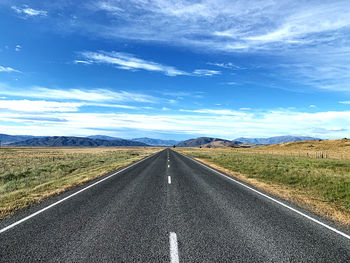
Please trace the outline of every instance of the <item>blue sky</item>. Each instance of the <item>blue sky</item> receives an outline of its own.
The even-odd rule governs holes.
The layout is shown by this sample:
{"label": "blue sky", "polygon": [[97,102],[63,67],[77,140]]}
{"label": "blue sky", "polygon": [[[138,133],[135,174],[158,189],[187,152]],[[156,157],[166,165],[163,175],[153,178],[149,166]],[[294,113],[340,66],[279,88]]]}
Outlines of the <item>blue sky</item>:
{"label": "blue sky", "polygon": [[350,6],[348,1],[233,1],[229,0],[209,1],[116,0],[72,1],[15,1],[0,0],[0,133],[42,135],[68,135],[81,136],[99,134],[128,138],[144,136],[179,140],[201,136],[211,136],[233,139],[239,137],[265,137],[290,134],[334,138],[349,137],[350,117]]}

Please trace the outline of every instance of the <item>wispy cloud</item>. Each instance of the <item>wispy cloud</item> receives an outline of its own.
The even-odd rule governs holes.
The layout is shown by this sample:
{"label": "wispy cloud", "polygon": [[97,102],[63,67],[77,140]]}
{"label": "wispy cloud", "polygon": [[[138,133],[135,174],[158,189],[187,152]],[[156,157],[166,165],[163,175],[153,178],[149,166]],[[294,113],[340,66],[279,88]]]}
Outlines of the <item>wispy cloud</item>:
{"label": "wispy cloud", "polygon": [[101,1],[94,4],[97,8],[98,9],[113,13],[114,14],[119,14],[124,11],[123,9],[107,1]]}
{"label": "wispy cloud", "polygon": [[[350,9],[347,1],[320,2],[316,1],[304,1],[296,3],[290,0],[280,2],[274,1],[251,1],[247,2],[242,0],[235,1],[223,0],[213,2],[208,0],[196,1],[145,1],[133,0],[129,1],[105,0],[90,6],[95,11],[104,11],[112,15],[118,16],[118,20],[123,20],[123,24],[117,22],[104,27],[103,34],[125,38],[162,41],[174,41],[179,44],[205,46],[215,49],[227,50],[240,49],[275,49],[277,45],[289,46],[298,45],[306,45],[317,42],[329,41],[328,32],[344,29],[350,25],[350,20],[348,14]],[[341,35],[337,35],[336,38],[340,39]],[[271,46],[272,41],[276,44]],[[204,40],[202,36],[207,36]]]}
{"label": "wispy cloud", "polygon": [[231,81],[230,82],[226,82],[221,84],[233,86],[239,84],[237,82]]}
{"label": "wispy cloud", "polygon": [[206,64],[211,65],[223,68],[228,69],[238,70],[245,69],[244,67],[236,65],[231,62],[225,63],[219,63],[209,62]]}
{"label": "wispy cloud", "polygon": [[[183,110],[177,114],[175,110],[154,112],[149,114],[131,113],[93,113],[71,112],[44,112],[39,115],[0,111],[0,122],[16,123],[15,125],[3,124],[1,128],[10,133],[16,133],[20,130],[37,135],[72,135],[76,134],[89,135],[93,129],[106,130],[113,130],[128,129],[128,136],[132,137],[133,132],[142,130],[145,134],[155,131],[155,127],[158,132],[174,134],[174,133],[195,136],[212,136],[233,139],[242,136],[271,136],[285,134],[291,134],[308,135],[325,138],[339,138],[348,136],[348,127],[350,127],[350,111],[329,111],[310,113],[291,110],[280,110],[254,111],[246,112],[223,109],[218,111],[211,109],[200,109],[198,110]],[[47,125],[56,119],[55,125]],[[43,121],[36,121],[39,116]],[[58,120],[65,120],[64,122]]]}
{"label": "wispy cloud", "polygon": [[[326,1],[310,0],[295,1],[291,0],[282,1],[236,0],[238,1],[224,0],[213,1],[205,0],[193,1],[161,0],[151,1],[129,0],[87,0],[83,6],[74,6],[79,14],[91,14],[106,15],[101,19],[96,20],[94,15],[86,16],[72,26],[69,19],[63,15],[60,24],[60,28],[66,28],[61,25],[67,23],[68,30],[78,30],[87,34],[110,39],[145,41],[185,47],[200,52],[228,52],[232,54],[258,54],[267,57],[278,57],[289,65],[289,69],[284,69],[288,76],[295,74],[293,81],[278,71],[279,78],[305,85],[328,90],[349,91],[350,80],[348,76],[349,52],[350,5],[347,0]],[[171,76],[187,75],[194,76],[195,70],[184,70],[173,66],[144,59],[125,53],[112,53],[90,52],[91,56],[96,57],[91,61],[87,58],[76,60],[76,63],[108,63],[125,70],[144,70],[162,73]],[[18,7],[13,5],[14,10],[22,15],[33,16],[46,15],[43,10],[36,10],[27,6]],[[211,66],[236,70],[243,69],[232,60],[232,62],[210,62]],[[74,4],[67,1],[49,5],[58,7],[68,9]]]}
{"label": "wispy cloud", "polygon": [[11,8],[18,14],[20,15],[24,15],[25,17],[42,16],[47,16],[47,11],[42,10],[38,10],[31,8],[27,5],[23,5],[23,7],[12,6]]}
{"label": "wispy cloud", "polygon": [[22,46],[20,45],[16,45],[15,50],[17,52],[19,52],[22,48]]}
{"label": "wispy cloud", "polygon": [[207,76],[220,75],[221,73],[220,71],[214,70],[201,69],[197,69],[193,71],[193,75],[203,76]]}
{"label": "wispy cloud", "polygon": [[[155,71],[163,73],[169,76],[185,75],[189,74],[176,68],[151,61],[144,60],[136,57],[130,54],[118,52],[105,52],[102,51],[98,52],[81,52],[82,57],[87,60],[83,60],[83,63],[92,64],[92,63],[105,64],[111,64],[121,69],[130,70],[138,70]],[[75,62],[82,62],[82,60]]]}
{"label": "wispy cloud", "polygon": [[5,110],[23,112],[39,113],[46,112],[74,112],[81,111],[81,107],[94,107],[126,109],[136,110],[142,108],[140,107],[108,103],[103,103],[85,102],[87,101],[79,102],[61,102],[49,100],[37,100],[19,99],[13,100],[0,100],[0,109]]}
{"label": "wispy cloud", "polygon": [[39,101],[32,101],[24,99],[25,100],[0,100],[0,109],[4,109],[13,111],[28,112],[65,112],[78,111],[78,109],[81,105],[78,103],[63,102],[43,101],[45,100]]}
{"label": "wispy cloud", "polygon": [[127,70],[137,71],[138,70],[153,71],[162,73],[168,76],[177,76],[181,75],[194,76],[211,76],[220,74],[220,71],[215,70],[201,69],[197,69],[192,72],[188,72],[180,70],[172,66],[165,65],[155,62],[138,58],[131,54],[119,52],[108,52],[101,51],[97,52],[82,52],[81,55],[83,59],[73,61],[77,64],[108,64],[113,65],[120,69]]}
{"label": "wispy cloud", "polygon": [[199,109],[191,110],[181,109],[178,111],[184,112],[188,112],[205,114],[216,115],[234,116],[242,116],[247,114],[237,111],[235,111],[227,109]]}
{"label": "wispy cloud", "polygon": [[0,64],[0,72],[15,72],[20,73],[20,71],[10,67],[1,66]]}
{"label": "wispy cloud", "polygon": [[[93,12],[102,11],[106,13],[110,19],[108,24],[89,23],[89,29],[107,38],[125,39],[163,42],[173,45],[178,45],[193,49],[200,52],[216,52],[221,51],[233,53],[256,54],[277,57],[283,61],[288,61],[289,68],[277,73],[280,79],[315,88],[336,91],[349,91],[350,80],[347,65],[349,65],[349,50],[350,6],[347,0],[327,1],[320,2],[316,0],[304,1],[248,1],[241,0],[233,1],[227,0],[211,1],[207,0],[195,1],[146,1],[132,0],[128,1],[110,0],[104,0],[90,6]],[[240,70],[240,66],[233,63],[211,62],[210,65],[235,70]],[[308,63],[308,67],[302,66]],[[294,74],[293,79],[289,77]],[[286,72],[287,77],[282,73]]]}
{"label": "wispy cloud", "polygon": [[52,89],[41,87],[29,87],[24,90],[20,88],[13,89],[7,85],[0,83],[0,95],[22,97],[28,98],[51,99],[55,99],[74,101],[102,102],[127,102],[150,103],[156,103],[159,99],[152,96],[138,93],[134,92],[118,91],[113,91],[106,89]]}

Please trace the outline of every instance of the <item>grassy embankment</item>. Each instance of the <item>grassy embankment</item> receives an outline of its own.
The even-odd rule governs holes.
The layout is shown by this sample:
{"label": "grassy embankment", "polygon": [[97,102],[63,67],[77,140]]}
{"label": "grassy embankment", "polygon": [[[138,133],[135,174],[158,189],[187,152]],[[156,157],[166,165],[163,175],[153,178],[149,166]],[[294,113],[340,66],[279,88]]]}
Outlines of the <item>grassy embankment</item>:
{"label": "grassy embankment", "polygon": [[114,170],[138,160],[159,150],[156,148],[142,148],[137,148],[0,148],[0,218],[6,217],[12,214],[17,210],[24,208],[39,202],[46,198],[56,195],[74,187],[80,185]]}
{"label": "grassy embankment", "polygon": [[254,148],[236,148],[235,150],[239,152],[255,153],[272,154],[293,156],[315,158],[316,156],[319,158],[322,152],[325,159],[326,155],[328,158],[335,159],[350,160],[350,139],[340,139],[338,140],[307,141],[295,142],[284,143]]}
{"label": "grassy embankment", "polygon": [[[273,151],[273,147],[279,149],[280,146],[270,146],[259,149],[254,149],[255,153],[249,152],[252,149],[240,149],[224,148],[210,149],[188,148],[178,148],[177,151],[188,155],[192,155],[197,159],[228,174],[276,196],[280,197],[297,205],[327,218],[337,223],[350,227],[350,160],[330,159],[316,159],[300,156],[290,156],[285,149],[283,155]],[[349,155],[343,152],[342,158]],[[293,152],[297,148],[291,147]],[[269,154],[265,153],[268,147]]]}

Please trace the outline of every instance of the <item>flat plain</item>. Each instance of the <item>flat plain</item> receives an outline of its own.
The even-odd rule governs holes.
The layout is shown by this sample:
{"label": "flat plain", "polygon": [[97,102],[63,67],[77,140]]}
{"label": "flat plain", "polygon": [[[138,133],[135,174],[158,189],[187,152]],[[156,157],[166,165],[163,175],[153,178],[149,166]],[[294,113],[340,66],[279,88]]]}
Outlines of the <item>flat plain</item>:
{"label": "flat plain", "polygon": [[0,218],[8,217],[18,210],[25,208],[48,198],[85,183],[112,171],[136,161],[159,150],[158,148],[131,147],[118,148],[120,147],[107,148],[0,148]]}
{"label": "flat plain", "polygon": [[[224,148],[176,148],[177,151],[186,155],[191,156],[198,160],[267,192],[286,200],[312,212],[322,216],[329,220],[349,228],[350,224],[350,140],[331,140],[333,141],[298,142],[267,146],[250,149],[228,147]],[[318,157],[323,153],[324,158],[315,158],[316,152]],[[325,157],[327,151],[327,160]]]}

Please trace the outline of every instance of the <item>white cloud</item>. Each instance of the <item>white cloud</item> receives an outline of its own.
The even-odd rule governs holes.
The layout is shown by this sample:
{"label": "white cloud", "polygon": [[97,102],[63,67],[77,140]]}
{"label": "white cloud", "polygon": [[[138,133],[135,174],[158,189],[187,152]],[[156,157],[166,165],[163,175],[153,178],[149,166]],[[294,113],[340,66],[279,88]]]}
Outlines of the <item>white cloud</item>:
{"label": "white cloud", "polygon": [[47,11],[42,10],[38,10],[31,8],[27,5],[23,5],[23,7],[12,6],[11,8],[18,14],[27,16],[47,16]]}
{"label": "white cloud", "polygon": [[[204,135],[232,139],[242,136],[255,137],[265,137],[286,134],[300,134],[326,138],[337,138],[348,137],[348,127],[350,127],[350,111],[328,111],[324,112],[310,113],[287,110],[255,111],[246,112],[234,111],[227,109],[223,109],[218,111],[210,109],[200,109],[198,110],[182,110],[179,114],[166,112],[158,114],[156,113],[147,114],[119,113],[107,113],[55,112],[44,112],[39,115],[11,113],[0,111],[0,121],[4,122],[14,122],[17,124],[13,126],[5,123],[1,125],[0,132],[6,131],[15,133],[21,130],[37,135],[72,135],[76,134],[85,135],[89,135],[93,129],[105,130],[120,129],[127,129],[131,131],[137,130],[147,132],[156,130],[163,133],[178,134],[188,134],[202,136]],[[51,123],[55,120],[58,120],[53,124]]]}
{"label": "white cloud", "polygon": [[[245,37],[246,40],[265,42],[280,42],[301,44],[306,43],[323,41],[324,36],[318,34],[321,33],[335,31],[350,26],[349,9],[350,9],[348,3],[340,1],[329,4],[323,4],[316,6],[307,6],[303,10],[299,10],[283,19],[281,26],[265,34]],[[328,14],[337,14],[335,17]]]}
{"label": "white cloud", "polygon": [[350,101],[339,101],[340,104],[350,104]]}
{"label": "white cloud", "polygon": [[[104,11],[119,18],[115,22],[95,29],[105,29],[99,32],[110,37],[118,37],[130,39],[165,41],[190,46],[208,47],[212,49],[226,50],[249,49],[275,49],[276,45],[272,46],[268,43],[277,42],[280,47],[294,45],[303,45],[309,43],[326,41],[327,37],[321,34],[345,29],[350,25],[348,1],[318,2],[320,1],[302,1],[296,2],[291,0],[283,1],[248,1],[241,0],[233,1],[227,0],[211,1],[207,0],[195,1],[164,1],[160,0],[150,1],[131,0],[127,1],[112,0],[106,1],[99,1],[91,8],[95,11]],[[341,39],[342,35],[337,35],[336,38]]]}
{"label": "white cloud", "polygon": [[114,14],[120,14],[118,13],[123,12],[123,9],[120,8],[112,4],[107,1],[100,1],[102,2],[97,2],[96,5],[97,9],[98,9],[110,12]]}
{"label": "white cloud", "polygon": [[15,50],[17,52],[19,52],[22,48],[22,46],[20,45],[16,45]]}
{"label": "white cloud", "polygon": [[193,75],[204,76],[208,76],[219,75],[222,73],[219,71],[213,70],[201,69],[197,69],[193,71]]}
{"label": "white cloud", "polygon": [[24,89],[10,87],[7,85],[0,83],[0,95],[11,96],[23,97],[28,98],[51,99],[56,99],[73,101],[102,102],[126,102],[149,103],[156,103],[159,99],[152,96],[138,93],[134,92],[118,91],[113,91],[105,89],[64,89],[52,89],[41,87],[31,87]]}
{"label": "white cloud", "polygon": [[239,84],[236,82],[232,81],[230,82],[222,83],[224,84],[232,86]]}
{"label": "white cloud", "polygon": [[74,63],[77,64],[85,64],[89,65],[93,63],[92,62],[83,60],[74,60]]}
{"label": "white cloud", "polygon": [[101,64],[108,64],[113,65],[120,69],[127,70],[142,70],[160,72],[168,76],[176,76],[180,75],[195,76],[211,76],[221,74],[220,71],[204,69],[195,69],[192,73],[183,71],[171,66],[163,65],[159,63],[138,58],[131,54],[119,52],[108,52],[101,51],[97,52],[82,52],[81,55],[85,60],[75,60],[74,62],[77,64],[94,64],[92,63]]}
{"label": "white cloud", "polygon": [[[297,1],[290,0],[278,1],[239,0],[235,1],[225,0],[211,1],[207,0],[191,1],[162,0],[148,1],[132,0],[128,1],[112,0],[104,0],[90,5],[92,12],[106,12],[109,23],[99,23],[95,21],[82,25],[89,33],[93,32],[105,38],[138,40],[152,42],[156,41],[188,48],[201,52],[223,51],[232,53],[259,54],[266,58],[272,56],[278,60],[286,61],[289,66],[278,77],[284,80],[310,87],[335,91],[350,91],[350,79],[347,67],[349,63],[349,50],[350,6],[347,0],[327,1],[307,0]],[[234,63],[211,63],[214,66],[239,70]],[[309,64],[310,68],[303,68],[303,64]],[[186,72],[191,75],[195,72]]]}
{"label": "white cloud", "polygon": [[76,103],[59,102],[47,101],[40,101],[20,100],[0,100],[0,109],[4,109],[13,111],[28,112],[63,112],[78,111],[78,109],[81,105],[82,104]]}
{"label": "white cloud", "polygon": [[10,67],[0,66],[0,72],[15,72],[20,73],[20,71],[12,68]]}
{"label": "white cloud", "polygon": [[134,110],[139,109],[139,107],[127,105],[113,104],[104,103],[82,102],[63,102],[40,100],[29,100],[25,99],[21,100],[5,100],[4,101],[5,97],[0,97],[0,104],[0,109],[13,111],[28,112],[75,112],[80,111],[80,108],[86,106],[98,107],[109,108],[130,109]]}
{"label": "white cloud", "polygon": [[232,62],[224,63],[217,63],[209,62],[206,64],[211,65],[223,68],[237,70],[244,69],[246,68],[233,64]]}
{"label": "white cloud", "polygon": [[83,103],[82,106],[94,106],[99,107],[114,108],[127,109],[131,109],[136,110],[134,109],[139,109],[140,107],[133,106],[127,105],[110,104],[102,103]]}
{"label": "white cloud", "polygon": [[169,76],[188,75],[188,73],[177,69],[173,67],[160,64],[155,62],[149,61],[144,60],[136,57],[130,54],[118,52],[105,52],[99,51],[101,52],[81,52],[82,57],[87,60],[79,60],[75,62],[90,64],[94,63],[103,64],[111,64],[116,66],[121,69],[130,70],[138,70],[155,71],[163,73]]}
{"label": "white cloud", "polygon": [[246,115],[243,113],[238,111],[234,111],[227,109],[202,109],[190,110],[180,109],[180,111],[185,112],[200,113],[205,114],[218,115],[235,116],[241,116]]}

